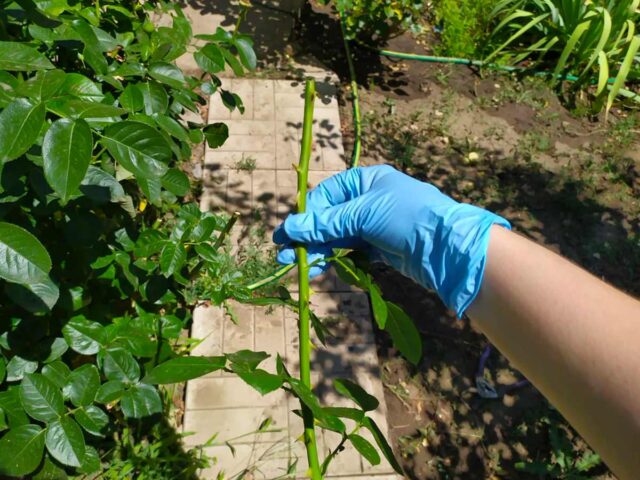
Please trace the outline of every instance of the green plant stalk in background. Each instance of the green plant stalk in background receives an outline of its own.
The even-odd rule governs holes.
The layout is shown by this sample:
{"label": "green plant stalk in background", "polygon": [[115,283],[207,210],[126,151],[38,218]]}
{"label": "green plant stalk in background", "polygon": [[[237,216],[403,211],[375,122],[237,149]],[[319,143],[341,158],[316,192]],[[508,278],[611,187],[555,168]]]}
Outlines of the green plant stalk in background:
{"label": "green plant stalk in background", "polygon": [[[310,361],[311,342],[310,337],[310,318],[309,301],[310,297],[309,278],[309,268],[307,256],[307,248],[303,245],[297,245],[296,250],[298,268],[299,290],[299,346],[300,380],[306,387],[311,388]],[[297,169],[297,212],[303,214],[306,210],[306,200],[309,164],[312,145],[313,113],[315,94],[315,82],[311,79],[307,79],[305,87],[305,105],[300,159]],[[318,456],[313,413],[305,403],[301,402],[304,425],[304,438],[311,478],[315,480],[322,478]]]}
{"label": "green plant stalk in background", "polygon": [[354,132],[354,143],[350,167],[354,168],[358,166],[361,152],[361,120],[359,104],[358,86],[354,67],[346,28],[344,15],[342,11],[338,10],[346,58],[347,60],[350,78],[350,83],[352,94],[353,120]]}

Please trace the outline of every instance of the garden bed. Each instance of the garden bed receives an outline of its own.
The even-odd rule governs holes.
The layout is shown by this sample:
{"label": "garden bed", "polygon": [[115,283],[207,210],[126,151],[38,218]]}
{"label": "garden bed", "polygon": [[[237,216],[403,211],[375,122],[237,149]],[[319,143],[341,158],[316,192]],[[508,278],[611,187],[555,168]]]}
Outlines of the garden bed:
{"label": "garden bed", "polygon": [[[363,121],[363,165],[388,163],[437,186],[456,199],[481,205],[508,218],[516,231],[573,260],[601,278],[630,293],[640,294],[640,241],[638,237],[640,162],[637,152],[638,116],[614,109],[608,123],[588,119],[564,108],[555,94],[540,80],[478,72],[466,67],[385,58],[352,43]],[[476,392],[474,380],[480,356],[488,342],[465,321],[456,321],[435,296],[390,269],[380,267],[375,276],[386,298],[401,305],[418,324],[423,338],[424,357],[419,367],[413,367],[389,346],[387,335],[379,332],[378,338],[391,436],[410,478],[531,478],[522,465],[534,461],[555,467],[562,453],[573,460],[590,459],[586,445],[533,387],[527,385],[497,400],[481,399]],[[300,55],[311,55],[317,62],[337,72],[343,83],[341,116],[347,152],[351,150],[353,127],[348,70],[337,19],[329,8],[315,6],[305,10],[297,42]],[[495,349],[487,364],[487,376],[500,387],[523,378]],[[390,41],[387,49],[420,54],[431,53],[432,34],[418,38],[406,33]],[[602,463],[590,471],[590,478],[613,478]]]}

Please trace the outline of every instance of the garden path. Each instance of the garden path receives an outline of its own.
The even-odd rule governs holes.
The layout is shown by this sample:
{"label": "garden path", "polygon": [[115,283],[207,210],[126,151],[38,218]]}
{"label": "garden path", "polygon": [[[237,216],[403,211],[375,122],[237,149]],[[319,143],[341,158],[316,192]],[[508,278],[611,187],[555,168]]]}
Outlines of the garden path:
{"label": "garden path", "polygon": [[[246,242],[252,227],[266,228],[265,243],[269,239],[274,226],[291,211],[295,202],[296,178],[292,165],[298,161],[304,102],[302,83],[284,80],[229,79],[224,86],[242,97],[246,108],[244,115],[229,112],[216,100],[210,105],[208,122],[223,121],[229,125],[230,136],[224,146],[215,150],[207,148],[205,156],[202,210],[223,209],[242,213],[231,240],[236,244]],[[229,479],[247,471],[254,474],[243,478],[294,478],[305,478],[307,467],[304,445],[299,439],[303,430],[302,421],[290,411],[299,407],[297,400],[280,391],[262,397],[236,377],[218,372],[187,383],[184,431],[194,433],[186,438],[188,445],[200,445],[217,433],[216,445],[205,448],[208,454],[218,459],[217,464],[201,473],[204,478],[215,479],[221,470]],[[383,430],[387,431],[385,403],[371,321],[369,301],[364,293],[351,290],[330,273],[313,284],[312,306],[320,317],[331,317],[336,338],[314,350],[312,381],[324,405],[351,406],[348,400],[338,397],[332,388],[332,379],[338,377],[352,378],[382,402],[372,416]],[[198,307],[194,313],[192,337],[206,339],[194,349],[193,355],[217,355],[246,348],[265,351],[272,355],[265,368],[274,372],[274,355],[280,352],[292,372],[298,372],[297,318],[290,312],[278,307],[269,313],[264,308],[233,305],[239,321],[237,325],[231,322],[219,307]],[[310,182],[315,185],[321,180],[345,168],[338,106],[334,85],[320,81],[318,85]],[[397,478],[387,462],[372,468],[350,445],[332,462],[329,478],[352,479],[370,477],[380,480]],[[236,456],[224,443],[240,435],[255,431],[266,417],[273,418],[272,431],[244,436],[232,441]],[[340,441],[337,434],[324,433],[318,438],[322,457]],[[236,161],[253,157],[257,168],[251,172],[235,169]]]}

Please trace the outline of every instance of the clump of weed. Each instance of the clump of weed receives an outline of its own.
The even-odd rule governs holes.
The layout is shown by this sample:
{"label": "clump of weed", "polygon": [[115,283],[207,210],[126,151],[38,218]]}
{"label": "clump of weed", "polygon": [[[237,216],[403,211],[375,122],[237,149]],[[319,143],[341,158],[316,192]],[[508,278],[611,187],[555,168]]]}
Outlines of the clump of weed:
{"label": "clump of weed", "polygon": [[245,171],[250,173],[257,169],[257,162],[255,157],[249,155],[247,156],[243,153],[241,158],[234,164],[234,168],[238,171]]}

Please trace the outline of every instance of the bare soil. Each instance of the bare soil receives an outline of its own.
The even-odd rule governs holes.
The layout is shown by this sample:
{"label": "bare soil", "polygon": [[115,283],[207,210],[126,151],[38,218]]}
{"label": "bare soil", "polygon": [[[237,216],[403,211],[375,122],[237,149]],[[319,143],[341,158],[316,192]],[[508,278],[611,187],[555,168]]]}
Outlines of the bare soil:
{"label": "bare soil", "polygon": [[[637,139],[629,130],[639,126],[626,112],[614,111],[609,125],[575,116],[561,105],[555,93],[539,82],[484,74],[465,67],[384,58],[368,49],[353,45],[364,123],[363,165],[388,163],[437,186],[454,198],[483,206],[510,219],[514,229],[583,266],[591,272],[631,294],[640,295],[640,162]],[[384,331],[377,334],[391,437],[410,479],[543,478],[522,472],[515,464],[537,460],[554,462],[549,424],[558,425],[570,438],[576,458],[584,453],[586,446],[532,385],[523,387],[494,400],[480,398],[474,384],[479,359],[488,341],[465,320],[456,320],[435,295],[383,266],[374,273],[386,298],[401,305],[415,320],[422,335],[424,356],[420,365],[413,367],[393,350]],[[325,7],[306,7],[292,48],[295,55],[312,60],[337,73],[343,82],[341,115],[347,152],[353,137],[348,71],[336,17]],[[483,374],[500,389],[523,378],[495,349]],[[429,53],[429,37],[418,40],[407,34],[391,40],[385,48],[412,53]],[[592,469],[585,478],[613,478],[604,465]]]}

